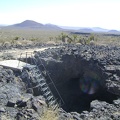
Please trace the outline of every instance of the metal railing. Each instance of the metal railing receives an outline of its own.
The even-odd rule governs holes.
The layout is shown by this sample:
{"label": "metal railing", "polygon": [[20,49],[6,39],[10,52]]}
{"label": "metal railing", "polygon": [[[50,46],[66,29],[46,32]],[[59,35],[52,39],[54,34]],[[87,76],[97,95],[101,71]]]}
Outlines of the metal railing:
{"label": "metal railing", "polygon": [[[31,64],[35,66],[31,68],[30,69],[30,74],[31,72],[30,76],[35,79],[38,83],[37,85],[31,88],[27,88],[29,89],[40,88],[43,94],[43,95],[45,98],[47,104],[54,109],[58,108],[59,106],[60,108],[60,103],[58,103],[56,98],[54,96],[51,90],[50,89],[49,84],[47,84],[45,77],[41,74],[43,74],[41,70],[40,72],[39,66],[38,68],[39,65],[43,66],[44,70],[46,73],[51,82],[50,84],[52,84],[54,88],[56,91],[56,92],[60,99],[61,104],[64,104],[64,102],[56,86],[51,77],[47,71],[46,68],[42,62],[42,61],[39,55],[38,54],[37,52],[36,55],[38,56],[36,59],[33,52],[27,52],[25,53],[24,53],[26,57],[25,59],[26,63],[26,66],[24,66],[29,68],[31,66],[27,66],[28,60],[27,62],[28,57],[27,59],[28,55],[31,59]],[[23,54],[21,52],[20,57],[21,60]],[[37,60],[39,60],[40,64],[38,65]],[[18,65],[19,67],[19,64]]]}

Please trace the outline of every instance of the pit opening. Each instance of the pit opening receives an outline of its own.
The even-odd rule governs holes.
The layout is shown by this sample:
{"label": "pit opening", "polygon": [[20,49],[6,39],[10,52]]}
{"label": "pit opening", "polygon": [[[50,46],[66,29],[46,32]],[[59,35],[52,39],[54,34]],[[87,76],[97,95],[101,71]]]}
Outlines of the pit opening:
{"label": "pit opening", "polygon": [[70,93],[71,93],[69,97],[65,97],[67,98],[63,100],[65,100],[65,106],[63,106],[63,109],[67,111],[68,112],[76,112],[81,113],[83,111],[90,111],[90,103],[94,100],[104,101],[111,104],[114,101],[112,100],[116,100],[117,98],[117,96],[108,92],[107,91],[107,90],[103,88],[103,87],[99,85],[99,88],[95,91],[87,90],[87,88],[85,88],[84,84],[81,89],[80,85],[81,87],[80,83],[80,79],[76,78],[72,79],[63,87],[67,88]]}
{"label": "pit opening", "polygon": [[[61,96],[65,103],[62,107],[65,111],[70,112],[76,112],[80,113],[83,111],[90,111],[90,103],[94,100],[104,101],[108,103],[111,103],[119,97],[107,91],[105,87],[101,84],[102,79],[104,79],[102,75],[101,70],[98,68],[97,68],[96,64],[92,63],[91,61],[89,62],[82,61],[80,58],[75,58],[72,56],[71,55],[69,59],[68,56],[62,59],[62,63],[58,63],[51,61],[44,61],[43,59],[43,62],[45,66],[52,78]],[[60,99],[52,85],[50,84],[49,86],[53,93],[56,98]],[[40,91],[35,90],[36,92],[35,96],[36,95],[40,95],[41,94]],[[45,76],[48,83],[49,83],[49,78],[46,76]],[[28,63],[32,62],[31,61],[30,57],[29,59],[28,57]],[[26,58],[22,60],[22,61],[26,61]],[[38,63],[39,65],[39,60]],[[67,68],[68,66],[68,70]]]}

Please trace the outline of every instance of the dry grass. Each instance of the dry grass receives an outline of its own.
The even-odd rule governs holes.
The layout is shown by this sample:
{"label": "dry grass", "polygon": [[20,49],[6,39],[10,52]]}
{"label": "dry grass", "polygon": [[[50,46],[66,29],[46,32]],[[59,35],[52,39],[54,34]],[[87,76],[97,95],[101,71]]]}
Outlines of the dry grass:
{"label": "dry grass", "polygon": [[[54,30],[45,30],[29,29],[0,29],[0,43],[8,42],[11,43],[15,43],[19,42],[17,43],[24,42],[22,43],[31,41],[34,42],[43,42],[52,41],[53,39],[54,38],[60,34],[61,32],[62,31]],[[16,39],[17,38],[19,39]]]}
{"label": "dry grass", "polygon": [[59,118],[58,111],[57,110],[55,111],[51,110],[53,109],[48,109],[47,111],[46,109],[40,118],[40,120],[58,120]]}
{"label": "dry grass", "polygon": [[[0,45],[7,44],[30,44],[38,42],[43,43],[58,43],[62,41],[59,39],[61,35],[62,31],[54,30],[48,30],[32,29],[10,29],[2,28],[4,29],[0,29]],[[75,42],[79,42],[79,41],[84,39],[85,40],[89,40],[89,37],[90,39],[92,35],[94,36],[94,40],[95,44],[102,45],[111,44],[120,45],[120,36],[106,35],[101,34],[103,33],[95,33],[93,34],[78,34],[77,33]],[[64,32],[64,34],[69,36],[70,38],[74,39],[75,34],[70,34],[70,32]]]}
{"label": "dry grass", "polygon": [[0,116],[1,117],[0,120],[14,120],[9,117],[10,116],[3,115]]}
{"label": "dry grass", "polygon": [[120,117],[120,112],[116,112],[112,114],[116,115],[119,115]]}
{"label": "dry grass", "polygon": [[[61,120],[61,118],[59,114],[58,109],[54,111],[50,108],[46,110],[45,110],[43,114],[42,115],[39,120]],[[63,119],[66,120],[75,120],[71,118],[65,118],[67,119]]]}

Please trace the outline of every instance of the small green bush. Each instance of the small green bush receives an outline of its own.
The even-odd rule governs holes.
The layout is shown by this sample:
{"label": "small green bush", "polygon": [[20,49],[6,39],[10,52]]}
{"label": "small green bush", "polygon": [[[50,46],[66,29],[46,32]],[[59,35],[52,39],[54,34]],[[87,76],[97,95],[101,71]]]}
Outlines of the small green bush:
{"label": "small green bush", "polygon": [[14,39],[14,40],[18,40],[19,38],[17,35]]}

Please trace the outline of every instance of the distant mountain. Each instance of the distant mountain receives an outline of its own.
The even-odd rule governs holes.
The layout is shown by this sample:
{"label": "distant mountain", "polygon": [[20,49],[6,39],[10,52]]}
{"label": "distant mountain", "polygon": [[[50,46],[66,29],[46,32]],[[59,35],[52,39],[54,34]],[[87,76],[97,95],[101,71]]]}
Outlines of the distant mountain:
{"label": "distant mountain", "polygon": [[82,29],[77,30],[80,32],[90,33],[95,31],[91,30],[93,29],[88,28],[84,28]]}
{"label": "distant mountain", "polygon": [[98,27],[78,27],[64,26],[59,26],[51,24],[42,24],[38,22],[31,20],[26,20],[20,23],[7,26],[7,25],[0,24],[0,27],[1,29],[5,27],[6,28],[18,28],[18,29],[20,28],[25,29],[23,28],[27,29],[31,28],[32,29],[41,29],[50,30],[48,29],[53,30],[64,30],[69,31],[82,32],[86,33],[99,32],[115,33],[120,33],[120,31],[114,30],[110,30]]}
{"label": "distant mountain", "polygon": [[77,27],[65,26],[59,26],[60,28],[68,30],[78,30],[82,28],[83,27]]}
{"label": "distant mountain", "polygon": [[61,28],[55,25],[51,24],[45,24],[45,25],[32,20],[26,20],[20,23],[7,26],[9,28],[28,28],[41,29],[61,29]]}
{"label": "distant mountain", "polygon": [[108,33],[120,33],[120,31],[114,30],[109,30]]}
{"label": "distant mountain", "polygon": [[43,24],[30,20],[26,20],[22,22],[17,24],[11,25],[13,27],[24,27],[35,28],[39,28],[45,26]]}
{"label": "distant mountain", "polygon": [[92,30],[96,32],[108,32],[108,29],[106,29],[98,27],[93,27]]}
{"label": "distant mountain", "polygon": [[60,29],[62,29],[56,25],[50,24],[45,24],[44,26],[47,28]]}
{"label": "distant mountain", "polygon": [[85,31],[90,32],[108,32],[110,30],[98,27],[91,27],[93,28],[87,27],[70,27],[64,26],[60,26],[61,28],[69,30],[77,30],[81,31],[79,30],[83,31],[87,32]]}

